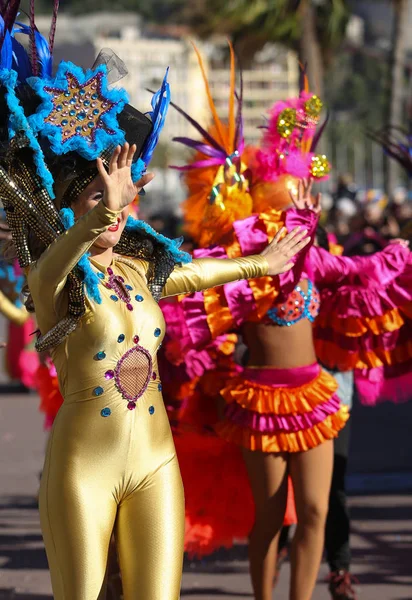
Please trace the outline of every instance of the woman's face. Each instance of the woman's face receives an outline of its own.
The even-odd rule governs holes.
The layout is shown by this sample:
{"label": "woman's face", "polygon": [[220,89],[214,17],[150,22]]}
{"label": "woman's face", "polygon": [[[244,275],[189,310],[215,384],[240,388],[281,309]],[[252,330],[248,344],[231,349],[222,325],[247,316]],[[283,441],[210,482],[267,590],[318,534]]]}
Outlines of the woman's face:
{"label": "woman's face", "polygon": [[[88,213],[92,209],[103,199],[103,195],[104,185],[99,174],[77,198],[71,207],[74,213],[76,220]],[[113,248],[119,241],[124,229],[129,213],[129,207],[126,207],[118,216],[117,223],[109,227],[107,231],[99,236],[93,245],[98,248],[103,249]]]}

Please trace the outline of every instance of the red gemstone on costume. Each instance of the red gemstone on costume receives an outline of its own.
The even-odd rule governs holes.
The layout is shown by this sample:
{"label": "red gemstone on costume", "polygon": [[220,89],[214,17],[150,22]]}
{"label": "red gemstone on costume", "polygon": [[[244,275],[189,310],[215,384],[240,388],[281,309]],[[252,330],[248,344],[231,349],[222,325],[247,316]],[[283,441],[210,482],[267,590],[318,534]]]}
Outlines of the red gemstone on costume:
{"label": "red gemstone on costume", "polygon": [[113,370],[109,370],[105,372],[105,379],[109,380],[113,378],[114,376],[114,372]]}
{"label": "red gemstone on costume", "polygon": [[157,376],[156,372],[153,372],[152,375],[152,379],[155,380],[156,380]]}
{"label": "red gemstone on costume", "polygon": [[135,310],[134,309],[133,305],[129,303],[126,305],[128,310],[131,311]]}
{"label": "red gemstone on costume", "polygon": [[113,274],[113,272],[112,268],[108,267],[107,270],[108,274],[111,275]]}
{"label": "red gemstone on costume", "polygon": [[138,335],[135,335],[133,339],[134,343],[137,344],[138,344],[140,339]]}
{"label": "red gemstone on costume", "polygon": [[136,406],[136,403],[133,401],[129,401],[131,402],[128,402],[127,408],[130,410],[134,410]]}

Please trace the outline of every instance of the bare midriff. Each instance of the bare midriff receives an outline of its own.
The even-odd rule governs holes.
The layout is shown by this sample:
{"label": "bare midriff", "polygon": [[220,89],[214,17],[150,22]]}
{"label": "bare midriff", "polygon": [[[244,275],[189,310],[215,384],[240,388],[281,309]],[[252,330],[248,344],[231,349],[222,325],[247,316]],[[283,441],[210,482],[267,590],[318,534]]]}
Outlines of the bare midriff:
{"label": "bare midriff", "polygon": [[[269,324],[249,322],[244,325],[242,329],[243,341],[249,350],[248,361],[248,366],[254,366],[280,368],[295,368],[310,365],[317,361],[316,357],[313,338],[313,324],[307,319],[303,319],[290,326],[280,326]],[[302,289],[307,289],[306,282],[301,282]]]}

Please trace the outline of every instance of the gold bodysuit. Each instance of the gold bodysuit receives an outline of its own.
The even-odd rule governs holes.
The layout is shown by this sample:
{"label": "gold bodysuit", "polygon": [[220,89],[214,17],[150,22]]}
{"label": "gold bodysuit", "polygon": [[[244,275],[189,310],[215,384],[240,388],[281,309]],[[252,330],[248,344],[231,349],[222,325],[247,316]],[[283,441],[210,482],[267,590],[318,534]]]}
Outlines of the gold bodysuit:
{"label": "gold bodysuit", "polygon": [[[162,398],[156,355],[164,334],[164,320],[160,309],[148,290],[146,276],[147,263],[139,260],[115,257],[108,269],[93,260],[92,264],[102,279],[100,305],[87,299],[86,312],[76,329],[52,353],[64,402],[57,416],[50,437],[40,491],[41,524],[49,563],[55,600],[96,600],[104,597],[105,575],[109,543],[113,529],[116,534],[125,600],[178,600],[182,569],[184,522],[184,499],[181,479],[168,419]],[[43,335],[65,316],[67,309],[66,277],[97,237],[116,221],[117,213],[109,211],[102,202],[52,244],[29,270],[28,280],[40,329]],[[262,276],[267,273],[267,262],[262,256],[230,260],[200,259],[173,271],[164,289],[164,297],[201,290],[239,279]]]}
{"label": "gold bodysuit", "polygon": [[0,289],[0,313],[8,320],[17,325],[22,325],[29,319],[30,315],[24,307],[17,307]]}

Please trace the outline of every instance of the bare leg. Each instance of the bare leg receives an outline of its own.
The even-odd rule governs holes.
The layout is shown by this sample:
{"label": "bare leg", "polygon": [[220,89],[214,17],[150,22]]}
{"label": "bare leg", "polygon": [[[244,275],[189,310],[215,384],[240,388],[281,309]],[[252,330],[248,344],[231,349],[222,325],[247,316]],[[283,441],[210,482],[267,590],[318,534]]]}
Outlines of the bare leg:
{"label": "bare leg", "polygon": [[289,455],[290,474],[292,478],[294,489],[298,523],[292,546],[291,558],[292,570],[290,600],[310,600],[315,586],[323,551],[325,526],[328,509],[328,505],[333,465],[333,441],[329,440],[317,447],[308,451]]}
{"label": "bare leg", "polygon": [[287,497],[287,464],[285,455],[279,454],[266,454],[258,451],[252,452],[244,449],[244,457],[254,498],[256,510],[255,522],[249,539],[249,551],[250,571],[254,592],[255,600],[271,600],[275,573],[278,538],[285,514]]}

